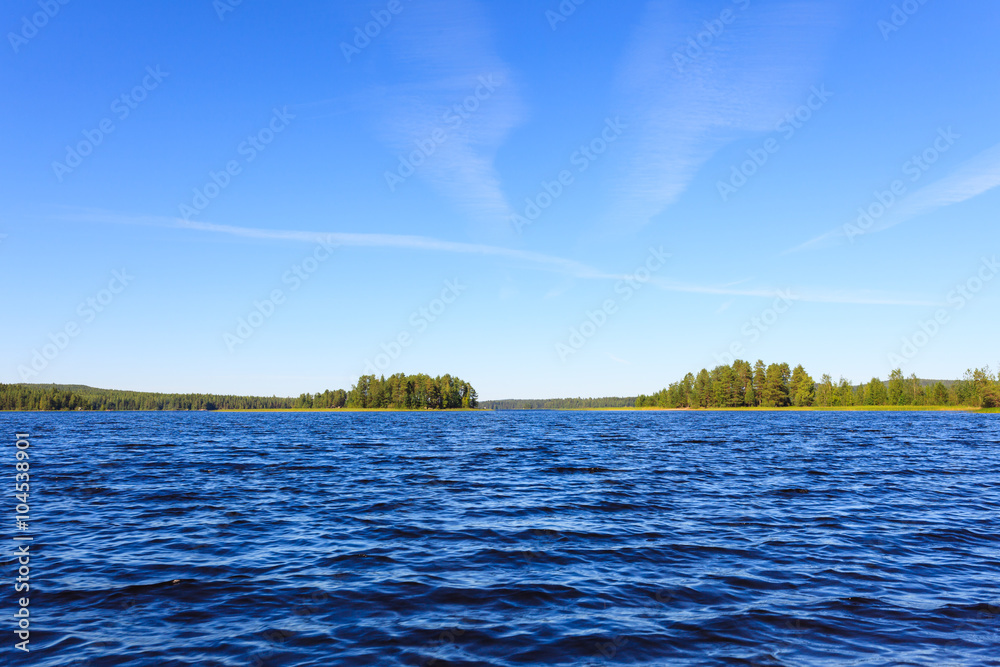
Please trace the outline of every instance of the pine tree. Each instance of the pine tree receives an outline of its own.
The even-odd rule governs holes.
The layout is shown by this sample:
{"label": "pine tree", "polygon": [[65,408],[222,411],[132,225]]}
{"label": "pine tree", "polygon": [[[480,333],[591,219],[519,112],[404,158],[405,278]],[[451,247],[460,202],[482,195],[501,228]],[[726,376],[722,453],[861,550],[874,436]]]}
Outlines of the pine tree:
{"label": "pine tree", "polygon": [[807,407],[813,404],[815,393],[815,384],[812,377],[808,375],[802,365],[798,365],[792,372],[790,384],[790,396],[792,404],[798,407]]}
{"label": "pine tree", "polygon": [[766,370],[763,360],[758,360],[754,367],[753,376],[754,406],[759,406],[763,405],[764,388],[766,384]]}

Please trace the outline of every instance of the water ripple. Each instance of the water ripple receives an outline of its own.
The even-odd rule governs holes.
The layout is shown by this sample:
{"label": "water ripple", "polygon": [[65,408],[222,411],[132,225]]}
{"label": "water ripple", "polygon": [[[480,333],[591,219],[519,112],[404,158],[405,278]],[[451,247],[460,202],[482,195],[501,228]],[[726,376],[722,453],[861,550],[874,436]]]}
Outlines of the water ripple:
{"label": "water ripple", "polygon": [[931,413],[510,413],[224,414],[206,413],[0,414],[8,433],[30,430],[32,438],[32,653],[26,658],[4,649],[15,664],[55,665],[607,665],[1000,664],[1000,428],[994,415]]}

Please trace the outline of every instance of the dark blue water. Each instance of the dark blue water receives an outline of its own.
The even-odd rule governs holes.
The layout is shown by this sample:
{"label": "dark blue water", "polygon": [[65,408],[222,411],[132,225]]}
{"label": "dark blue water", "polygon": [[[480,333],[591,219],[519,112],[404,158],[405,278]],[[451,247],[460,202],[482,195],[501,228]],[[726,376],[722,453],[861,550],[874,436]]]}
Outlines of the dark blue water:
{"label": "dark blue water", "polygon": [[[0,414],[7,441],[0,467],[4,478],[13,478],[13,432],[31,431],[32,651],[26,659],[13,649],[12,619],[0,625],[0,663],[40,665],[645,665],[1000,664],[1000,421],[995,415],[872,413],[505,413],[472,414]],[[5,548],[2,619],[17,609],[12,584],[16,565]],[[14,501],[9,493],[3,521],[11,537]]]}

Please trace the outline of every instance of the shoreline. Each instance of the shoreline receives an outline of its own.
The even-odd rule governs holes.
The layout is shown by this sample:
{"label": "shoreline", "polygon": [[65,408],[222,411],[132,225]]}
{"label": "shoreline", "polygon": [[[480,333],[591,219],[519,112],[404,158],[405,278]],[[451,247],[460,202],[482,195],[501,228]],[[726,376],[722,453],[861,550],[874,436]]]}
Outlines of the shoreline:
{"label": "shoreline", "polygon": [[146,413],[306,413],[423,413],[427,414],[517,412],[675,412],[698,413],[722,412],[930,412],[1000,414],[1000,408],[980,408],[968,406],[829,406],[823,407],[809,406],[805,407],[733,407],[691,408],[623,407],[573,408],[545,409],[541,408],[517,410],[498,410],[478,408],[462,408],[437,410],[427,409],[367,408],[301,408],[190,410],[0,410],[0,414],[97,413],[133,412]]}
{"label": "shoreline", "polygon": [[998,408],[980,408],[969,406],[907,406],[843,406],[759,407],[721,407],[699,408],[666,408],[652,407],[630,408],[590,408],[589,410],[655,411],[674,412],[978,412],[993,413],[1000,412]]}

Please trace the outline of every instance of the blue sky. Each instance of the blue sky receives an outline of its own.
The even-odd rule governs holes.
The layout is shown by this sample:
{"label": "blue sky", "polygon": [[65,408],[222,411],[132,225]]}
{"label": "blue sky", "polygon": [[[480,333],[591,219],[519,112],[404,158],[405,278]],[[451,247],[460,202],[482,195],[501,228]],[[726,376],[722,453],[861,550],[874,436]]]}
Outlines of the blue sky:
{"label": "blue sky", "polygon": [[5,139],[0,168],[0,255],[3,271],[0,381],[78,383],[126,389],[294,395],[350,385],[363,371],[449,373],[471,380],[483,398],[630,395],[653,392],[686,373],[736,357],[802,363],[811,372],[862,381],[901,367],[922,377],[956,378],[968,367],[997,363],[1000,179],[1000,50],[996,45],[1000,8],[995,2],[785,2],[760,0],[616,2],[390,0],[334,3],[195,2],[98,3],[12,0],[1,11]]}

